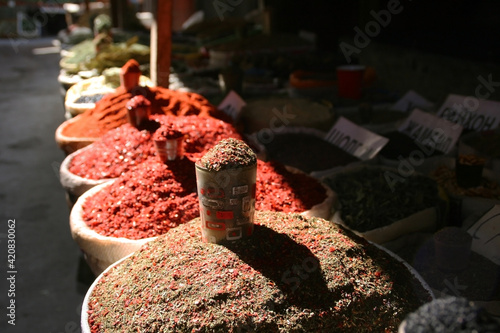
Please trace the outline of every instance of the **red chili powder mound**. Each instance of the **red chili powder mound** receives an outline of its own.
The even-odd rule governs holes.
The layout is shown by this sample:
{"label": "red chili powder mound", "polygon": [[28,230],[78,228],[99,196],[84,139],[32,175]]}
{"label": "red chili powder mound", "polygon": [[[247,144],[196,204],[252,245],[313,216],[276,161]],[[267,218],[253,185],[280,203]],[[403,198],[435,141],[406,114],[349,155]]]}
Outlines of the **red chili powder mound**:
{"label": "red chili powder mound", "polygon": [[[165,233],[170,229],[199,216],[199,204],[196,189],[195,163],[187,158],[165,164],[160,162],[156,159],[150,158],[138,166],[125,173],[114,182],[93,196],[88,198],[83,207],[83,219],[89,227],[102,235],[116,237],[123,237],[131,239],[139,239],[157,236]],[[276,162],[271,163],[258,161],[257,167],[256,210],[271,210],[289,213],[300,213],[325,200],[327,191],[313,178],[301,173],[291,173]]]}
{"label": "red chili powder mound", "polygon": [[218,109],[202,96],[196,93],[182,92],[175,91],[160,87],[136,87],[127,93],[121,86],[114,92],[106,95],[96,104],[94,109],[90,109],[75,117],[73,122],[69,122],[63,131],[64,136],[75,137],[98,138],[108,131],[126,123],[127,121],[127,114],[126,105],[132,97],[139,94],[145,96],[151,103],[151,114],[163,114],[179,116],[186,115],[197,115],[201,117],[212,117],[223,120],[227,122],[231,122],[230,117]]}
{"label": "red chili powder mound", "polygon": [[167,164],[151,159],[121,176],[112,184],[88,199],[84,204],[83,211],[83,218],[89,227],[102,235],[116,237],[123,237],[131,239],[139,239],[157,236],[165,233],[170,229],[199,216],[199,205],[196,190],[196,183],[194,162],[186,158],[181,160],[171,161]]}
{"label": "red chili powder mound", "polygon": [[[87,179],[95,179],[116,178],[134,166],[142,162],[147,158],[155,154],[153,134],[147,130],[140,130],[127,123],[108,132],[92,144],[92,146],[75,155],[70,164],[69,169],[71,173]],[[160,125],[172,125],[185,135],[184,148],[185,154],[203,153],[208,150],[221,140],[225,138],[234,138],[241,139],[241,136],[234,127],[230,124],[214,118],[202,118],[198,116],[172,116],[159,115],[151,117],[158,122],[156,126],[161,131]]]}

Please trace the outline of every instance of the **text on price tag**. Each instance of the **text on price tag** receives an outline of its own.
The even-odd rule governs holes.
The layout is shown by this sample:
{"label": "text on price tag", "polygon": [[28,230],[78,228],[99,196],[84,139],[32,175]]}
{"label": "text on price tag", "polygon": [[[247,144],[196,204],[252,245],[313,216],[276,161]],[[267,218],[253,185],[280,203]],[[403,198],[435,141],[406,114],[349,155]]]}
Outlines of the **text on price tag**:
{"label": "text on price tag", "polygon": [[495,129],[500,125],[500,102],[479,99],[469,96],[463,96],[450,94],[437,113],[438,116],[449,121],[460,125],[465,129],[476,131],[485,131]]}
{"label": "text on price tag", "polygon": [[454,147],[462,131],[462,126],[455,124],[419,109],[415,109],[405,121],[401,125],[398,129],[401,132],[407,135],[415,141],[427,146],[432,146],[437,150],[446,154],[450,152]]}
{"label": "text on price tag", "polygon": [[325,140],[354,156],[362,160],[367,160],[373,158],[383,147],[388,142],[387,138],[378,135],[362,127],[355,124],[343,117],[340,117],[339,119],[325,136]]}

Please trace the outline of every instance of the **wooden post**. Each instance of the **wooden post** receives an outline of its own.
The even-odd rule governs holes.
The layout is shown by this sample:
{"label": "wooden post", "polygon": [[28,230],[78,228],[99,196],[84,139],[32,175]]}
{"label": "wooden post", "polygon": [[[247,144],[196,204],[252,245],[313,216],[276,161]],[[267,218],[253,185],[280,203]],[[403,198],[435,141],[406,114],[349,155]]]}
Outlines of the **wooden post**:
{"label": "wooden post", "polygon": [[110,11],[112,23],[112,26],[116,28],[117,27],[119,26],[119,0],[110,0]]}
{"label": "wooden post", "polygon": [[171,53],[172,49],[171,45],[172,29],[172,4],[173,0],[156,0],[156,5],[153,11],[153,22],[151,28],[151,34],[150,49],[151,53],[150,62],[150,73],[151,79],[156,86],[167,88],[169,87],[169,79],[171,60]]}

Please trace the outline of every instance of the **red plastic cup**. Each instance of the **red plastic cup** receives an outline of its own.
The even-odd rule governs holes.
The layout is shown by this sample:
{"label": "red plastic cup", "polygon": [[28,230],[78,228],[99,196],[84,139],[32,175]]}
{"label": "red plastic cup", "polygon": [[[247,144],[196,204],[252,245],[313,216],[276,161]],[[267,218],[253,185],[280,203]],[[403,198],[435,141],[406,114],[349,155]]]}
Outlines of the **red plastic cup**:
{"label": "red plastic cup", "polygon": [[366,67],[361,65],[345,65],[337,67],[338,91],[338,96],[342,98],[355,99],[359,99],[362,97],[362,93],[363,79]]}

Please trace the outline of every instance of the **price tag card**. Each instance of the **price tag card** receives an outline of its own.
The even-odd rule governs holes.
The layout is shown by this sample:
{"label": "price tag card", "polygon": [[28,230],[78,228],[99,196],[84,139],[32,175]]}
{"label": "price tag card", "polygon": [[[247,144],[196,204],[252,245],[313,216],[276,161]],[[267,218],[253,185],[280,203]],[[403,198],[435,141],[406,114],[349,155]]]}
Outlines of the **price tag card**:
{"label": "price tag card", "polygon": [[393,110],[396,110],[404,112],[411,112],[413,109],[418,108],[422,109],[427,110],[434,108],[434,104],[423,97],[414,91],[410,90],[390,108]]}
{"label": "price tag card", "polygon": [[387,138],[378,135],[362,127],[355,124],[343,117],[340,117],[327,134],[324,139],[352,155],[362,160],[368,160],[376,156],[376,155],[384,146],[388,142]]}
{"label": "price tag card", "polygon": [[500,205],[496,205],[484,215],[473,225],[468,229],[468,233],[473,237],[471,249],[475,252],[480,254],[489,259],[498,265],[500,265]]}
{"label": "price tag card", "polygon": [[438,116],[449,121],[460,125],[465,129],[476,131],[485,131],[495,129],[500,125],[500,102],[481,99],[471,96],[465,96],[450,94],[437,113]]}
{"label": "price tag card", "polygon": [[223,111],[233,119],[235,122],[242,108],[246,105],[246,103],[235,91],[231,90],[221,103],[219,104],[218,109],[222,110]]}
{"label": "price tag card", "polygon": [[419,109],[415,109],[401,125],[397,130],[407,135],[415,141],[424,145],[433,147],[443,153],[449,153],[454,147],[461,134],[463,127],[448,121],[437,116],[423,111]]}

